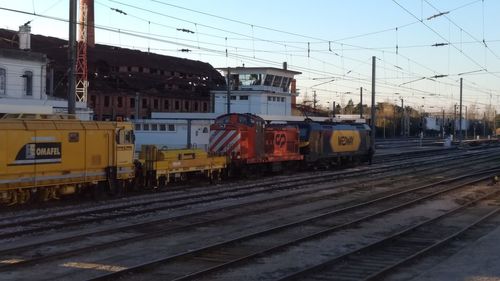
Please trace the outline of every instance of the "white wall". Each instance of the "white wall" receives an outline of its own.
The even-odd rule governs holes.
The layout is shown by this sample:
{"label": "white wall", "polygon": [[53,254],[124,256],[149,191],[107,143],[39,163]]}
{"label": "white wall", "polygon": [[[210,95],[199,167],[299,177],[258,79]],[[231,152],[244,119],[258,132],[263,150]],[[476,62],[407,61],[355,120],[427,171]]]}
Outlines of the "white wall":
{"label": "white wall", "polygon": [[[0,113],[38,113],[42,114],[63,113],[67,113],[67,108],[68,104],[67,100],[50,97],[46,96],[46,61],[34,59],[30,61],[29,57],[29,53],[26,53],[26,58],[20,59],[0,56],[0,68],[6,69],[6,84],[5,93],[0,95]],[[93,111],[89,109],[85,103],[76,102],[76,114],[79,119],[84,120],[91,120],[93,115]],[[26,95],[25,84],[26,78],[22,77],[27,70],[33,72],[32,96]],[[24,56],[22,51],[18,51]]]}
{"label": "white wall", "polygon": [[[249,92],[243,91],[233,91],[232,96],[236,98],[231,100],[231,112],[240,113],[248,113],[270,115],[283,115],[281,116],[291,115],[291,98],[289,94],[277,93],[272,93],[253,91]],[[214,94],[214,112],[218,114],[225,114],[227,111],[227,97],[225,93],[219,92]],[[249,100],[241,100],[241,96],[247,96]],[[268,99],[270,96],[271,100]]]}
{"label": "white wall", "polygon": [[[136,144],[136,149],[140,150],[142,145],[155,145],[159,147],[166,147],[170,149],[187,148],[188,130],[187,120],[149,119],[140,119],[138,120],[132,120],[135,128]],[[192,120],[191,129],[191,146],[206,150],[208,149],[210,125],[214,121],[206,120]],[[161,124],[165,125],[166,129],[164,132],[159,129]],[[168,130],[168,125],[174,125],[174,130]],[[144,124],[147,124],[149,130],[144,130]]]}
{"label": "white wall", "polygon": [[[6,97],[19,99],[40,100],[46,98],[45,88],[46,78],[46,67],[45,62],[37,61],[25,60],[0,57],[0,68],[6,69],[6,93],[1,96]],[[25,71],[31,71],[33,74],[33,96],[26,96],[24,86],[26,78],[22,77]]]}

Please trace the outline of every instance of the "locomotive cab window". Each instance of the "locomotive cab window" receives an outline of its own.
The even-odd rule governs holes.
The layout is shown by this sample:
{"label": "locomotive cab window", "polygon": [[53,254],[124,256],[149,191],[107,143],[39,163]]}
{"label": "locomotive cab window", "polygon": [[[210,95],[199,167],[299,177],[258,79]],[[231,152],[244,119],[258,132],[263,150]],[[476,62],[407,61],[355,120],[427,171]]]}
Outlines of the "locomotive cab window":
{"label": "locomotive cab window", "polygon": [[119,144],[133,144],[135,140],[135,136],[132,130],[119,129],[116,134],[116,143]]}
{"label": "locomotive cab window", "polygon": [[218,124],[229,124],[230,122],[230,116],[228,115],[229,116],[225,116],[217,119],[216,122]]}
{"label": "locomotive cab window", "polygon": [[135,135],[133,131],[131,130],[127,130],[125,134],[125,140],[126,144],[134,144],[135,142]]}

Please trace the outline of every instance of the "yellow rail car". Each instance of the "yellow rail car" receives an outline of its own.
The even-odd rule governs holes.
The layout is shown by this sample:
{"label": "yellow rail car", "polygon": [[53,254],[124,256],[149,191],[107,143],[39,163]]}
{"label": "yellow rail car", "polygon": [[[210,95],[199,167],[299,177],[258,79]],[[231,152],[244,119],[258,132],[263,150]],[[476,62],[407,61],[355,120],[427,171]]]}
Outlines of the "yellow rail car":
{"label": "yellow rail car", "polygon": [[21,114],[17,115],[7,115],[0,119],[0,203],[7,204],[24,203],[36,195],[41,199],[45,200],[63,195],[90,190],[112,191],[120,188],[134,177],[134,165],[133,161],[134,139],[132,124],[125,122],[98,122],[77,120],[73,117],[60,115],[46,115]]}
{"label": "yellow rail car", "polygon": [[189,149],[167,150],[158,149],[155,145],[144,145],[142,147],[139,159],[142,164],[143,168],[142,174],[145,185],[149,187],[162,187],[173,181],[186,179],[189,174],[202,174],[211,180],[218,180],[226,169],[228,164],[226,156],[211,156],[201,149]]}

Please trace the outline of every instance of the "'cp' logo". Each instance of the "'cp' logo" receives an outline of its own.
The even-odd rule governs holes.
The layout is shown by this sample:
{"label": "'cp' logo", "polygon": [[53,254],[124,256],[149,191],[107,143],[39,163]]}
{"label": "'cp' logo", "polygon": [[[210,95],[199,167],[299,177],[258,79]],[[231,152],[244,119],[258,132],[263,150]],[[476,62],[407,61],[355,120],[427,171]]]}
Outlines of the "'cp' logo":
{"label": "'cp' logo", "polygon": [[283,147],[283,146],[286,142],[286,138],[285,134],[281,133],[283,134],[276,134],[275,139],[275,145],[280,146],[278,147]]}

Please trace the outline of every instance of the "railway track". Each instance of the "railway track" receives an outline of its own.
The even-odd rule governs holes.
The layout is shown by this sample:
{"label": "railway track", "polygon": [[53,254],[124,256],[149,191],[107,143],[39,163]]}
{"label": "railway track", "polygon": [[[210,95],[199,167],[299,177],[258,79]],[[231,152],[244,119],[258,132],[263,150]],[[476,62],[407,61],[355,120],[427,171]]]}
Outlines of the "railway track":
{"label": "railway track", "polygon": [[[306,202],[310,204],[316,202],[328,200],[334,197],[340,197],[354,190],[344,190],[340,192],[336,192],[315,194],[310,192],[301,192],[299,196],[293,194],[251,202],[230,207],[203,211],[171,218],[156,220],[152,222],[134,224],[103,231],[82,234],[65,238],[25,245],[0,251],[0,257],[5,260],[18,260],[19,262],[9,265],[0,266],[0,271],[9,270],[14,268],[80,254],[86,252],[107,249],[146,239],[151,239],[175,232],[183,231],[217,223],[222,223],[238,217],[262,214],[281,209],[289,208]],[[88,242],[94,237],[99,237],[97,244]],[[83,247],[75,247],[81,241],[87,241]],[[47,248],[55,248],[64,249],[64,251],[47,250]],[[33,254],[42,252],[46,254]]]}
{"label": "railway track", "polygon": [[[25,260],[28,262],[21,262],[12,264],[12,266],[8,265],[2,268],[2,271],[11,271],[16,269],[17,268],[23,268],[23,266],[40,262],[44,262],[44,258],[45,258],[45,261],[50,260],[51,256],[43,257],[38,260],[34,259],[29,260]],[[9,258],[12,260],[16,259],[14,258],[19,258],[19,256],[10,256],[10,257],[2,255],[2,257]],[[58,258],[65,256],[64,254],[59,256],[55,255],[54,254],[51,259]],[[79,249],[80,253],[85,251],[86,250]],[[199,221],[203,219],[203,217],[199,217]],[[90,251],[91,247],[87,248],[89,249],[85,249]],[[110,246],[117,246],[115,245],[107,245]],[[127,241],[131,243],[132,240]],[[27,247],[33,249],[31,244],[31,247]],[[14,251],[18,253],[21,251]],[[193,223],[192,221],[188,223]],[[144,230],[148,230],[147,228]],[[16,249],[12,249],[10,250],[14,250]],[[19,249],[17,250],[21,250],[23,249]],[[47,246],[50,247],[50,245]],[[99,247],[96,248],[99,249]],[[66,255],[68,255],[67,252]],[[70,253],[73,254],[75,253]]]}
{"label": "railway track", "polygon": [[[261,193],[287,189],[296,189],[306,185],[331,181],[332,177],[345,180],[349,178],[378,175],[379,176],[391,176],[390,170],[397,168],[406,167],[408,163],[404,162],[395,165],[378,167],[371,169],[324,173],[320,176],[316,175],[310,176],[302,180],[293,179],[285,179],[281,181],[266,181],[260,184],[236,187],[227,189],[205,191],[158,199],[148,200],[144,202],[107,206],[103,208],[69,212],[58,215],[57,214],[39,217],[3,218],[0,224],[0,239],[7,239],[18,236],[43,231],[52,230],[93,223],[114,219],[129,217],[189,206],[232,198],[239,198],[254,195]],[[462,155],[464,157],[457,160],[456,156],[430,160],[413,163],[414,166],[424,167],[423,170],[431,170],[430,163],[435,165],[437,161],[448,162],[449,168],[455,168],[450,160],[457,161],[459,167],[464,160],[476,157],[476,161],[490,158],[489,153],[479,158],[477,154]],[[309,188],[303,191],[298,191],[292,196],[297,196],[332,188],[328,187]],[[342,185],[347,186],[353,183],[349,182]],[[405,174],[398,171],[397,174]]]}
{"label": "railway track", "polygon": [[428,220],[371,244],[365,247],[339,257],[332,258],[319,264],[294,273],[279,279],[280,281],[292,280],[380,280],[399,267],[424,256],[455,240],[492,219],[500,216],[500,205],[491,199],[500,199],[500,191],[494,191],[464,205],[448,211],[441,216]]}
{"label": "railway track", "polygon": [[[261,231],[206,246],[134,266],[130,266],[125,269],[93,278],[92,280],[113,280],[117,278],[125,279],[129,277],[136,280],[156,279],[167,280],[187,280],[205,278],[210,280],[218,278],[213,274],[254,260],[260,257],[282,252],[307,241],[316,240],[338,231],[357,228],[361,222],[371,221],[414,205],[460,189],[490,177],[493,172],[491,169],[480,176],[466,175],[440,183],[420,187],[331,212]],[[488,192],[488,196],[498,195],[498,191],[492,187]],[[475,198],[469,201],[475,202]],[[498,168],[494,172],[499,172]],[[477,195],[481,198],[485,196]]]}

